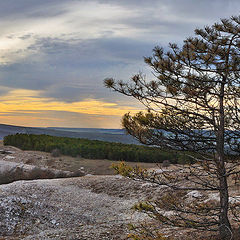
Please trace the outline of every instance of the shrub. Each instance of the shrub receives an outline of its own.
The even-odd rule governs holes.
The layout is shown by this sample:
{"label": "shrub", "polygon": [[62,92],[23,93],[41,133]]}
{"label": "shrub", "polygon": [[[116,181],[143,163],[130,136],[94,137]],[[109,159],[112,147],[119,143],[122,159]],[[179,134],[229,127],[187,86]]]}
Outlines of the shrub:
{"label": "shrub", "polygon": [[162,164],[162,167],[169,167],[170,165],[170,164],[169,160],[164,160]]}
{"label": "shrub", "polygon": [[54,157],[60,157],[61,155],[61,153],[59,149],[56,148],[51,151],[51,156]]}

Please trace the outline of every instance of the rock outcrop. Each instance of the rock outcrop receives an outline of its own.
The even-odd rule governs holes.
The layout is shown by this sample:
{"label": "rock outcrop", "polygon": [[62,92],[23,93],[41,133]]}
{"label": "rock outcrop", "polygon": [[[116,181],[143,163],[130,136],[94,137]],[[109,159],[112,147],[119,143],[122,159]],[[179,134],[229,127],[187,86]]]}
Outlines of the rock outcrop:
{"label": "rock outcrop", "polygon": [[100,239],[125,239],[127,231],[127,223],[136,222],[147,217],[142,214],[134,212],[131,209],[134,203],[138,201],[144,191],[144,187],[141,183],[132,181],[118,176],[85,176],[85,177],[62,179],[20,181],[4,185],[0,185],[0,235],[0,239],[23,239],[27,240],[46,239],[79,239],[83,240]]}

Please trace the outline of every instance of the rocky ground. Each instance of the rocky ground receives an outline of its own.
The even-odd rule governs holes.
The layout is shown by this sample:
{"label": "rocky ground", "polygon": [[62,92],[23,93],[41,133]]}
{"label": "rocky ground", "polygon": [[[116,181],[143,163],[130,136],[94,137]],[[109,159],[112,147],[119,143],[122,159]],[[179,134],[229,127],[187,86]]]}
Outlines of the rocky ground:
{"label": "rocky ground", "polygon": [[[38,180],[16,181],[9,184],[0,185],[0,239],[80,239],[84,240],[99,239],[125,239],[128,232],[127,224],[146,219],[147,216],[135,212],[131,209],[133,205],[141,199],[145,199],[148,194],[153,193],[153,185],[151,190],[143,183],[130,180],[117,175],[92,175],[99,172],[98,160],[92,160],[76,159],[64,156],[58,157],[53,157],[48,153],[29,151],[22,151],[13,147],[0,145],[0,173],[9,172],[17,167],[23,168],[26,171],[31,171],[35,166],[50,169],[57,169],[66,172],[77,170],[86,171],[83,177]],[[105,173],[109,174],[109,168],[111,162],[104,163],[101,167],[101,174]],[[97,163],[94,169],[94,163]],[[154,166],[151,163],[149,167]]]}
{"label": "rocky ground", "polygon": [[135,202],[142,198],[145,191],[145,186],[138,182],[133,182],[118,176],[87,176],[78,178],[58,179],[46,180],[20,181],[0,186],[0,229],[1,235],[0,239],[84,239],[125,239],[127,231],[127,223],[134,222],[146,218],[146,216],[132,211],[131,208]]}
{"label": "rocky ground", "polygon": [[[0,185],[0,240],[7,239],[15,240],[19,239],[32,240],[58,239],[81,240],[120,240],[126,239],[128,232],[128,223],[139,223],[145,221],[149,222],[150,220],[145,214],[136,212],[131,209],[134,203],[151,198],[156,198],[162,195],[166,190],[166,188],[143,182],[127,179],[118,175],[103,175],[104,174],[110,174],[109,169],[111,162],[103,160],[92,160],[76,159],[64,156],[58,157],[53,157],[48,153],[29,151],[22,151],[13,147],[0,145],[0,174],[4,170],[22,166],[29,170],[36,166],[48,169],[57,169],[61,171],[70,171],[79,170],[83,171],[85,176],[70,178],[18,181],[7,184]],[[199,233],[190,234],[185,230],[179,231],[178,229],[161,227],[163,232],[167,235],[179,240],[196,239],[218,239],[207,236],[201,237]],[[217,193],[208,194],[195,191],[188,191],[184,197],[186,201],[219,201],[219,197]],[[240,201],[240,192],[239,188],[235,188],[233,194],[235,198],[230,198],[230,201]],[[177,171],[178,166],[172,166],[163,171],[170,169]],[[153,164],[143,164],[144,167],[153,168]],[[99,170],[102,175],[94,175],[92,174],[99,174]]]}

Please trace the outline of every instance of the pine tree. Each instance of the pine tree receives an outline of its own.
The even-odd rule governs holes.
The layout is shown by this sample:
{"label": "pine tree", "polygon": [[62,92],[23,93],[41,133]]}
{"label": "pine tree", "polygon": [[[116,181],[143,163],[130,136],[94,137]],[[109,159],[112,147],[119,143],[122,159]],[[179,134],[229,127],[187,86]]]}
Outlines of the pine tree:
{"label": "pine tree", "polygon": [[[122,122],[126,131],[144,144],[158,146],[164,149],[183,151],[188,151],[188,155],[195,160],[196,164],[183,168],[180,174],[173,173],[163,174],[143,174],[133,170],[129,175],[133,178],[139,178],[172,188],[176,191],[196,190],[207,191],[217,191],[219,195],[219,204],[215,206],[202,205],[196,202],[191,206],[176,201],[172,203],[166,196],[169,210],[173,209],[180,214],[175,216],[175,219],[166,217],[156,210],[161,204],[160,202],[153,204],[154,208],[149,208],[162,223],[183,227],[189,227],[204,230],[218,230],[222,240],[231,239],[232,235],[232,223],[234,219],[239,221],[238,205],[230,205],[229,198],[230,178],[239,172],[237,159],[240,152],[240,17],[232,17],[228,19],[222,19],[220,23],[195,30],[195,37],[187,38],[180,47],[170,42],[168,52],[158,46],[154,48],[152,56],[144,59],[151,68],[155,79],[149,80],[142,74],[137,74],[132,77],[130,82],[117,81],[111,78],[105,79],[105,86],[125,95],[133,97],[140,101],[146,108],[147,112],[141,112],[133,116],[128,113],[123,117]],[[230,209],[233,216],[230,222],[229,217]],[[186,185],[186,180],[191,183]]]}

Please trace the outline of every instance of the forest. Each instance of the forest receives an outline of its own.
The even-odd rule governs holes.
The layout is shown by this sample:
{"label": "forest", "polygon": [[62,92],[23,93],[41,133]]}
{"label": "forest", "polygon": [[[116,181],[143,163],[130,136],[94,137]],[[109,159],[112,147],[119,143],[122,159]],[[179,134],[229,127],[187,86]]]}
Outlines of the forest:
{"label": "forest", "polygon": [[23,134],[7,135],[3,141],[5,145],[9,145],[17,147],[23,150],[34,150],[38,151],[51,152],[56,149],[58,149],[62,155],[66,155],[74,157],[80,157],[88,159],[106,159],[119,161],[134,162],[142,162],[161,163],[166,160],[173,164],[180,163],[184,164],[189,162],[191,160],[186,155],[186,154],[175,151],[165,151],[157,147],[151,147],[139,145],[127,144],[94,140],[83,139],[79,138],[59,137],[47,135]]}

